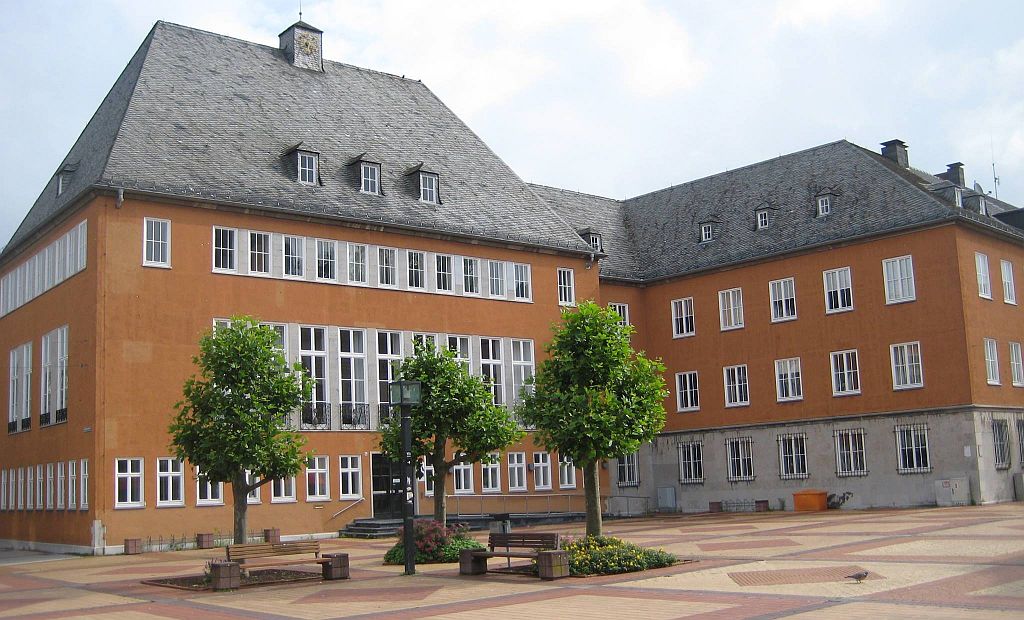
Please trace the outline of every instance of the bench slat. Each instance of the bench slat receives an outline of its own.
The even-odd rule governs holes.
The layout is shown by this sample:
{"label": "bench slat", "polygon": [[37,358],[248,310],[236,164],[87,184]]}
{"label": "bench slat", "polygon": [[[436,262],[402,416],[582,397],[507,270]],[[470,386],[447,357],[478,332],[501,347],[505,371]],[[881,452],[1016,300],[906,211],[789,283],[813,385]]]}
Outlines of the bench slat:
{"label": "bench slat", "polygon": [[[252,543],[232,545],[227,545],[226,554],[228,561],[242,560],[269,557],[304,554],[314,554],[319,557],[320,549],[320,541],[300,541],[281,543]],[[292,563],[307,562],[306,560],[298,560]]]}

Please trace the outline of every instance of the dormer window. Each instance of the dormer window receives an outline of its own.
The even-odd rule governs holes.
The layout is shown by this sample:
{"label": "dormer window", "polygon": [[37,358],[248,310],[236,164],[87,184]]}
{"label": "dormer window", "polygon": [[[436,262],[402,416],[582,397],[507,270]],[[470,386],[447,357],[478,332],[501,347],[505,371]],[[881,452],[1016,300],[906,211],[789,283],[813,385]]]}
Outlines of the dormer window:
{"label": "dormer window", "polygon": [[819,217],[821,217],[829,215],[831,211],[831,197],[826,195],[827,196],[819,196],[817,199],[817,213]]}
{"label": "dormer window", "polygon": [[982,215],[988,215],[987,204],[984,196],[979,196],[979,213]]}
{"label": "dormer window", "polygon": [[380,165],[375,163],[366,162],[362,162],[360,167],[361,171],[361,192],[372,194],[380,194]]}
{"label": "dormer window", "polygon": [[589,233],[586,238],[587,241],[591,248],[597,252],[603,252],[603,247],[602,238],[600,234],[596,233]]}
{"label": "dormer window", "polygon": [[297,158],[298,181],[303,184],[314,185],[317,183],[317,173],[318,159],[316,154],[311,152],[297,151]]}
{"label": "dormer window", "polygon": [[957,187],[954,187],[954,201],[957,208],[963,208],[963,194],[961,188]]}
{"label": "dormer window", "polygon": [[700,228],[700,238],[701,242],[708,242],[713,240],[713,228],[712,224],[702,224]]}
{"label": "dormer window", "polygon": [[439,192],[439,178],[437,174],[422,172],[420,174],[420,200],[424,202],[435,204],[439,202],[438,198]]}
{"label": "dormer window", "polygon": [[764,229],[768,228],[769,224],[769,213],[767,209],[761,209],[756,212],[756,225],[758,230]]}
{"label": "dormer window", "polygon": [[59,174],[57,180],[57,196],[59,196],[63,193],[64,189],[65,181],[65,174]]}

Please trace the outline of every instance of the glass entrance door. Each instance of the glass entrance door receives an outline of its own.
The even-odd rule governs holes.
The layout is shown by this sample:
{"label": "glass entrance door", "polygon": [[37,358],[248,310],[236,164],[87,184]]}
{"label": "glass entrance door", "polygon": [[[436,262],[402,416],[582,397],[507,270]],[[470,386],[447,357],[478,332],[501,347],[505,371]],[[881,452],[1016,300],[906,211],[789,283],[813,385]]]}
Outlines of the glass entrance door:
{"label": "glass entrance door", "polygon": [[375,453],[371,455],[371,477],[373,504],[373,517],[379,519],[402,518],[403,487],[401,476],[401,462],[389,459],[386,455]]}

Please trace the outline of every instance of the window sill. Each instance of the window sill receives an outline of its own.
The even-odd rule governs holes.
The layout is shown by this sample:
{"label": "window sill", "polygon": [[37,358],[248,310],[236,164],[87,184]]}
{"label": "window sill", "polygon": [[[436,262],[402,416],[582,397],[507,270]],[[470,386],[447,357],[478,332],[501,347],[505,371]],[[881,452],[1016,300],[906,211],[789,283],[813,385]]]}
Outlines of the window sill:
{"label": "window sill", "polygon": [[865,477],[869,475],[869,471],[865,470],[862,471],[842,472],[836,472],[837,479],[838,478],[861,477]]}
{"label": "window sill", "polygon": [[771,321],[772,324],[781,323],[791,322],[796,320],[799,318],[795,315],[791,317],[786,317],[772,318]]}
{"label": "window sill", "polygon": [[891,300],[887,299],[886,301],[886,305],[897,305],[916,301],[916,297],[911,297],[913,298]]}
{"label": "window sill", "polygon": [[799,396],[800,397],[777,398],[777,403],[799,402],[803,401],[803,397]]}
{"label": "window sill", "polygon": [[852,312],[855,308],[851,306],[852,307],[845,308],[831,309],[833,310],[826,309],[826,315],[843,314],[841,313]]}
{"label": "window sill", "polygon": [[293,498],[280,498],[278,499],[271,499],[271,504],[292,504],[297,503],[297,500]]}
{"label": "window sill", "polygon": [[195,506],[201,508],[204,507],[217,507],[224,506],[224,501],[218,502],[197,502]]}
{"label": "window sill", "polygon": [[168,508],[185,508],[185,502],[179,503],[160,503],[158,502],[155,507],[159,509]]}
{"label": "window sill", "polygon": [[720,331],[724,332],[737,330],[745,328],[745,324],[740,324],[733,326],[721,326]]}
{"label": "window sill", "polygon": [[677,413],[688,413],[699,412],[701,408],[697,407],[695,408],[691,408],[677,409]]}
{"label": "window sill", "polygon": [[331,497],[307,497],[306,502],[309,503],[326,503],[331,501]]}
{"label": "window sill", "polygon": [[803,473],[801,474],[794,474],[786,475],[784,474],[779,476],[780,480],[801,480],[809,478],[809,473]]}
{"label": "window sill", "polygon": [[673,339],[678,339],[694,337],[695,335],[695,331],[694,333],[678,334],[673,334]]}
{"label": "window sill", "polygon": [[703,485],[705,480],[701,479],[682,479],[678,482],[683,485]]}
{"label": "window sill", "polygon": [[924,474],[931,473],[932,469],[930,466],[926,468],[902,469],[898,469],[898,473],[902,475],[911,474]]}
{"label": "window sill", "polygon": [[144,262],[142,265],[143,267],[154,268],[164,269],[171,270],[171,264],[159,263],[148,263]]}
{"label": "window sill", "polygon": [[749,402],[742,402],[738,403],[734,403],[732,404],[726,403],[725,408],[729,408],[747,407],[751,405],[750,404]]}
{"label": "window sill", "polygon": [[744,476],[742,477],[727,477],[728,482],[752,482],[756,480],[756,476]]}
{"label": "window sill", "polygon": [[857,391],[843,392],[833,392],[833,397],[840,398],[845,397],[856,396],[861,395],[861,391]]}
{"label": "window sill", "polygon": [[893,389],[895,391],[904,391],[920,389],[924,388],[924,384],[913,384],[915,385],[898,386],[894,386]]}
{"label": "window sill", "polygon": [[132,510],[145,509],[146,507],[145,502],[140,504],[115,504],[114,509],[117,510]]}

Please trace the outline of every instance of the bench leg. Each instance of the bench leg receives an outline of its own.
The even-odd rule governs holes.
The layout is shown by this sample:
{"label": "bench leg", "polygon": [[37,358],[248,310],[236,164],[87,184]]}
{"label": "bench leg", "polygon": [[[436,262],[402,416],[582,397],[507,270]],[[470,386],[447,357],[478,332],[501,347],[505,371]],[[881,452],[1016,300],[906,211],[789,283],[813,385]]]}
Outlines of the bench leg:
{"label": "bench leg", "polygon": [[485,574],[487,570],[487,558],[474,555],[474,550],[470,549],[464,549],[460,551],[459,559],[460,567],[460,574],[465,575],[478,575]]}
{"label": "bench leg", "polygon": [[544,580],[552,580],[569,576],[569,554],[565,551],[551,550],[553,551],[539,551],[537,561],[539,577]]}
{"label": "bench leg", "polygon": [[322,579],[327,580],[350,579],[350,571],[349,554],[345,553],[336,553],[334,554],[324,554],[323,558],[331,560],[330,562],[321,563],[322,571]]}

